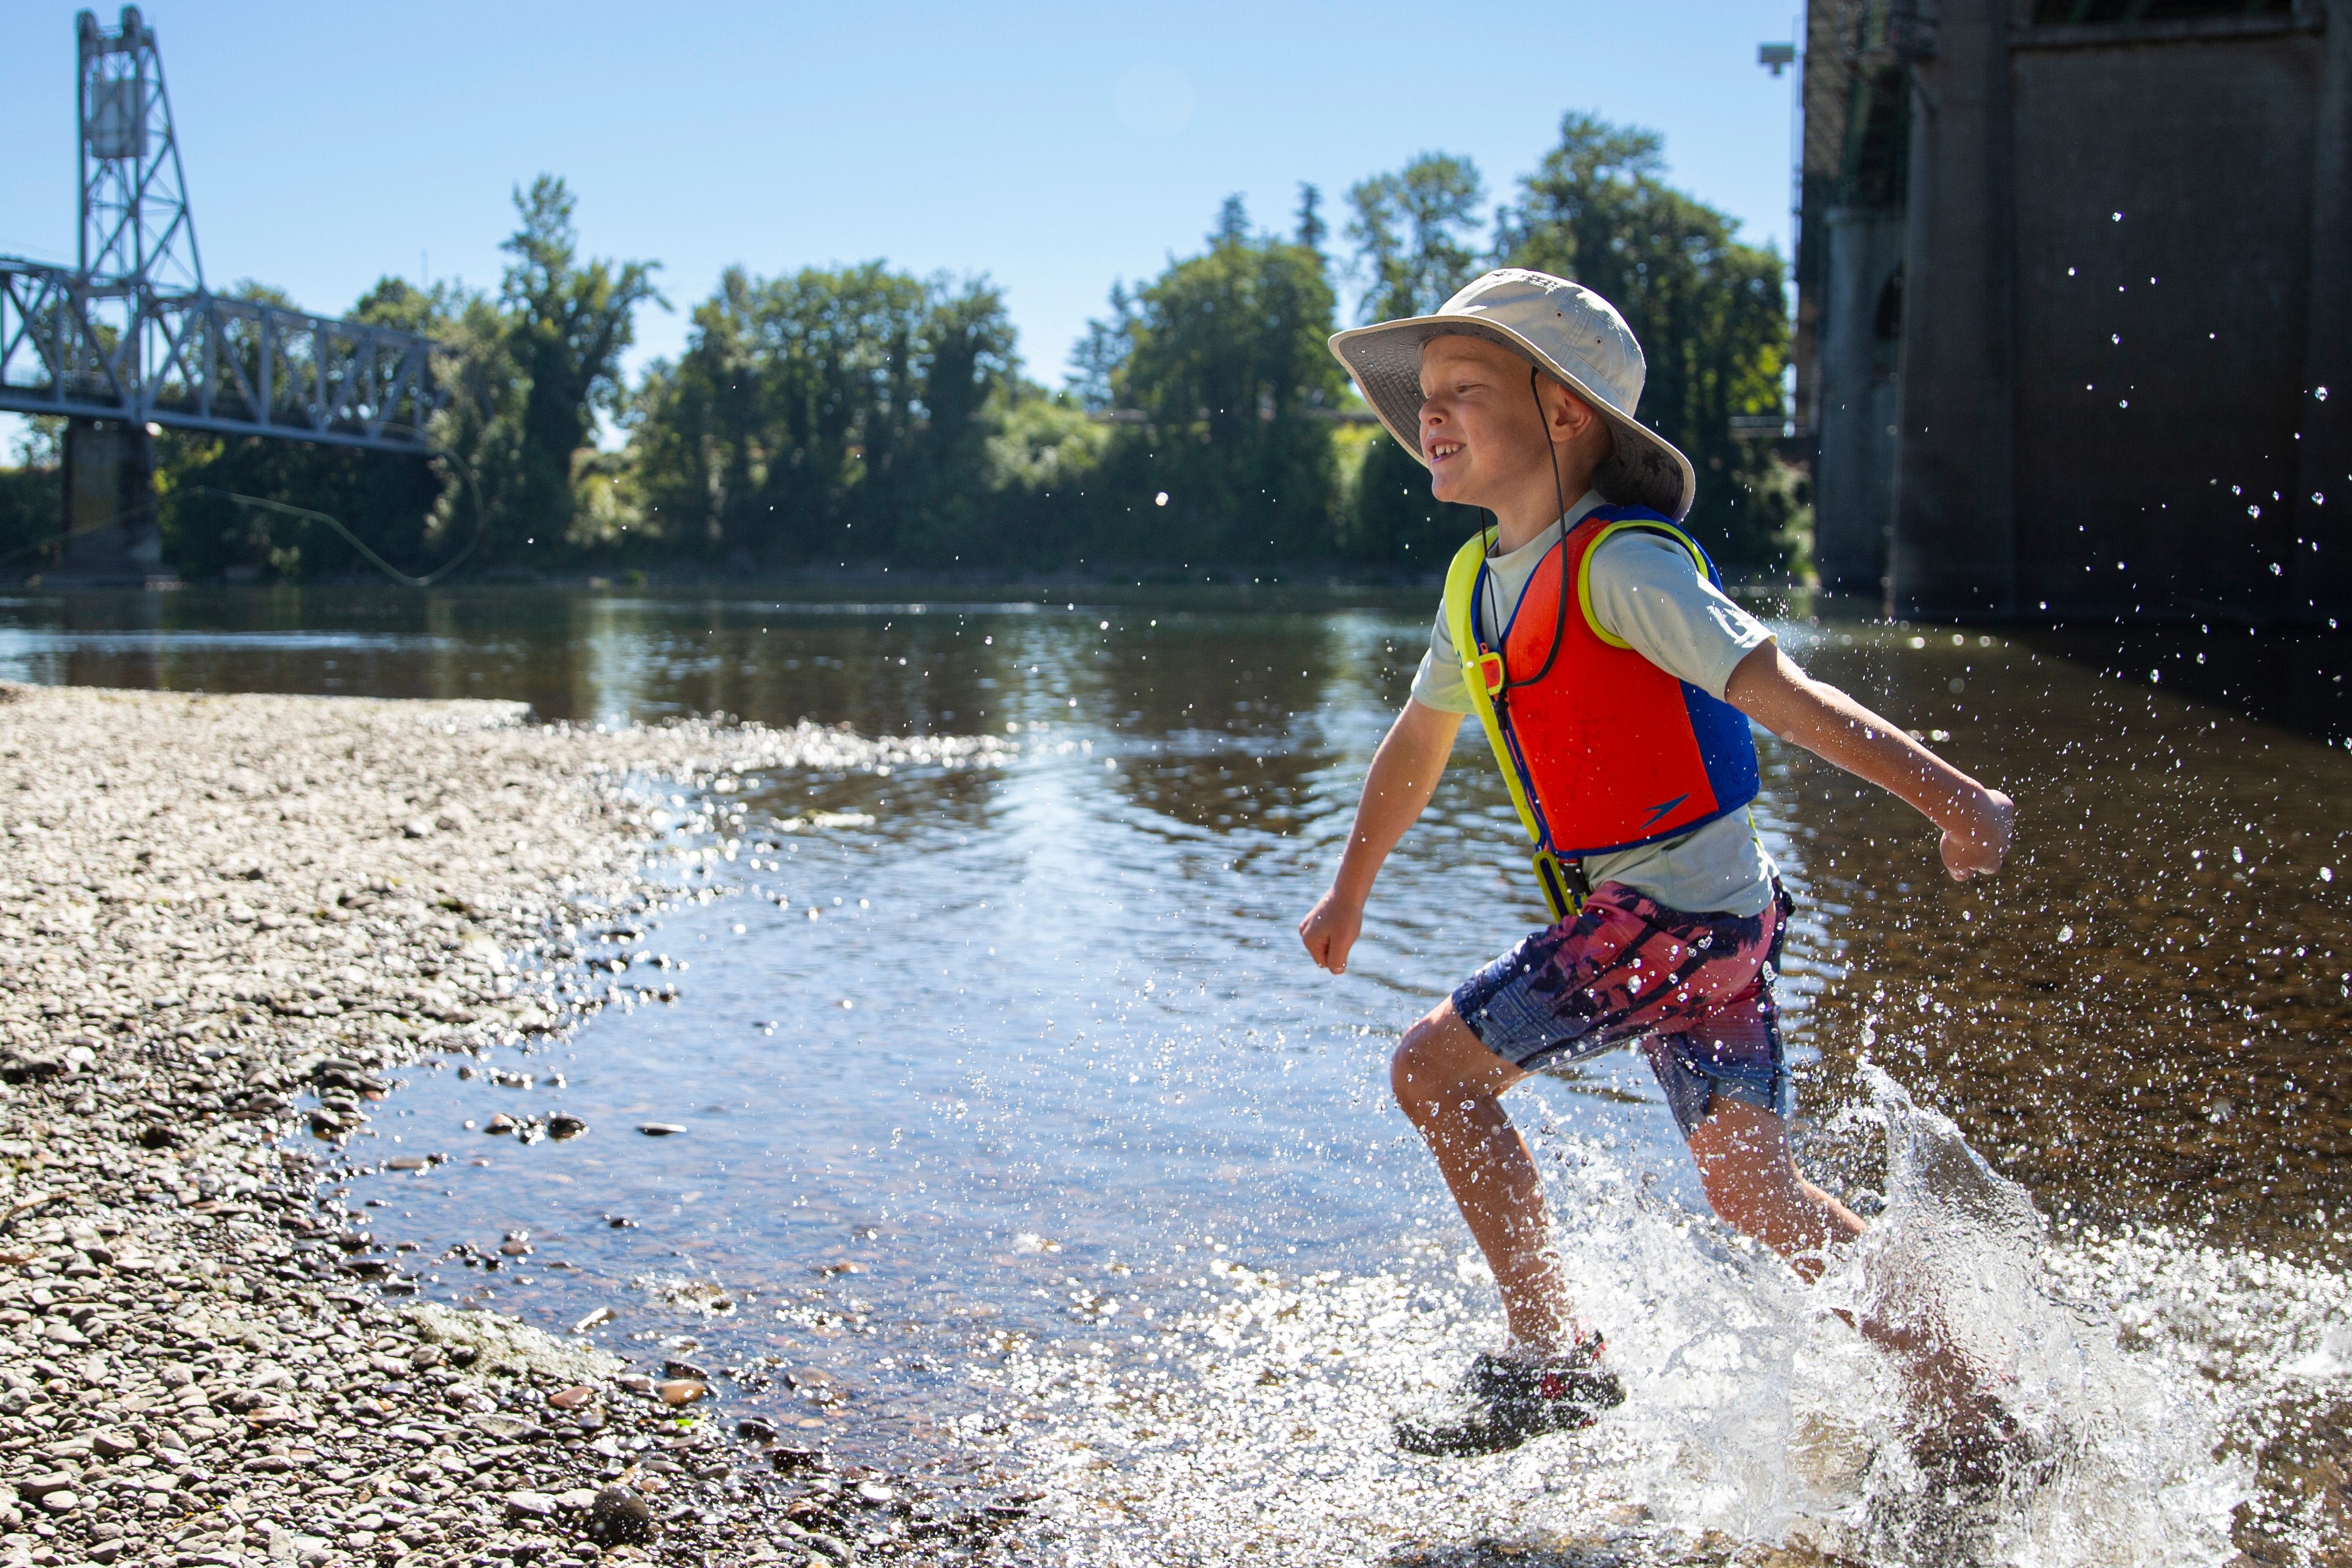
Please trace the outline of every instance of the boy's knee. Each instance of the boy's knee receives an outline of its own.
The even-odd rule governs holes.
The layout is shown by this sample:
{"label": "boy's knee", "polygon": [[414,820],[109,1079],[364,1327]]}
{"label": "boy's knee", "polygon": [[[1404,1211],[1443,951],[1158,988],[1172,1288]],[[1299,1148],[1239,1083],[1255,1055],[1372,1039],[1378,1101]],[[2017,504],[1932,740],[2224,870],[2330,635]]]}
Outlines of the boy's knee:
{"label": "boy's knee", "polygon": [[1435,1031],[1427,1017],[1406,1030],[1388,1060],[1388,1093],[1391,1093],[1408,1114],[1437,1097],[1437,1054],[1429,1047]]}
{"label": "boy's knee", "polygon": [[1460,1075],[1454,1066],[1448,1024],[1453,1021],[1449,1006],[1438,1009],[1408,1028],[1391,1059],[1391,1088],[1397,1103],[1411,1115],[1422,1107],[1437,1104],[1448,1098],[1460,1098]]}

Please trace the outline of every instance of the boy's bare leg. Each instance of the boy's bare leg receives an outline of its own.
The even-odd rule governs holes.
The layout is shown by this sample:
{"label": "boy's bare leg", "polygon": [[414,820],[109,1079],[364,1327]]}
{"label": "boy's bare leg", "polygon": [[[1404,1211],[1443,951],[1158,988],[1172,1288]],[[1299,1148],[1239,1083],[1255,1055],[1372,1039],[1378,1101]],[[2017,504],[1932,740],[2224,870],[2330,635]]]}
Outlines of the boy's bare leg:
{"label": "boy's bare leg", "polygon": [[[1863,1234],[1865,1222],[1797,1172],[1785,1120],[1769,1112],[1719,1095],[1714,1107],[1687,1140],[1709,1202],[1718,1218],[1776,1251],[1808,1282],[1820,1279],[1829,1248]],[[1896,1357],[1911,1385],[1914,1398],[1949,1416],[1982,1416],[1987,1396],[1978,1377],[1926,1326],[1865,1319],[1855,1326],[1865,1337]]]}
{"label": "boy's bare leg", "polygon": [[[1391,1061],[1391,1087],[1401,1107],[1423,1135],[1478,1246],[1496,1277],[1513,1340],[1539,1354],[1566,1350],[1575,1328],[1567,1285],[1549,1241],[1548,1208],[1531,1155],[1498,1103],[1499,1094],[1528,1075],[1496,1056],[1460,1020],[1448,1001],[1409,1029]],[[1688,1140],[1708,1201],[1719,1218],[1770,1248],[1809,1282],[1821,1277],[1828,1249],[1863,1234],[1865,1222],[1797,1172],[1784,1119],[1724,1095]],[[1980,1413],[1987,1396],[1977,1376],[1925,1326],[1867,1320],[1858,1331],[1897,1358],[1911,1383],[1914,1397],[1952,1416]]]}
{"label": "boy's bare leg", "polygon": [[1862,1234],[1865,1223],[1801,1175],[1794,1166],[1786,1121],[1775,1113],[1719,1094],[1706,1117],[1689,1135],[1688,1144],[1709,1203],[1719,1218],[1783,1257],[1808,1283],[1819,1279],[1825,1266],[1822,1256],[1832,1245]]}
{"label": "boy's bare leg", "polygon": [[1391,1061],[1391,1087],[1400,1106],[1423,1136],[1496,1278],[1513,1340],[1539,1354],[1565,1350],[1573,1332],[1565,1281],[1550,1245],[1549,1215],[1538,1173],[1526,1144],[1498,1103],[1498,1095],[1527,1074],[1496,1056],[1461,1021],[1449,1000],[1409,1029]]}

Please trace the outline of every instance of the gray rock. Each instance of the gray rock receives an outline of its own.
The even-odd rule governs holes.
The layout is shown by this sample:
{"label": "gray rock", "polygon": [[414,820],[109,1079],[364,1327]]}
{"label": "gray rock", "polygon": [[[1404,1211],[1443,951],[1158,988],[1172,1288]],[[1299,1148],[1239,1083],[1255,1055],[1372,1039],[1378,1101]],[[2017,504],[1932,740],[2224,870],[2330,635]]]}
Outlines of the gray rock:
{"label": "gray rock", "polygon": [[654,1513],[646,1500],[633,1490],[624,1486],[611,1485],[599,1490],[591,1507],[588,1531],[590,1538],[605,1546],[650,1541],[655,1531]]}
{"label": "gray rock", "polygon": [[[0,1490],[0,1529],[44,1528],[43,1557],[293,1564],[374,1556],[397,1542],[431,1560],[475,1557],[513,1491],[556,1497],[578,1519],[587,1476],[631,1452],[612,1437],[581,1442],[570,1427],[599,1423],[593,1404],[565,1416],[565,1439],[471,1468],[486,1448],[552,1436],[502,1411],[496,1430],[452,1430],[500,1399],[519,1401],[520,1364],[466,1383],[446,1368],[515,1360],[450,1341],[437,1366],[381,1295],[414,1287],[339,1205],[314,1208],[320,1178],[345,1163],[418,1171],[434,1159],[368,1142],[365,1120],[425,1039],[470,1058],[521,1031],[560,1031],[606,998],[531,961],[587,956],[543,935],[558,924],[643,936],[621,919],[657,897],[612,781],[811,765],[836,772],[894,758],[952,759],[932,741],[871,743],[838,732],[695,725],[604,733],[516,728],[516,710],[489,706],[128,694],[9,686],[0,711],[0,798],[39,834],[0,837],[0,901],[21,929],[17,988],[0,994],[1,1156],[17,1166],[9,1246],[31,1251],[1,1308],[0,1412],[22,1488]],[[608,1369],[553,1372],[532,1364],[533,1389],[607,1385]],[[248,1168],[236,1118],[289,1159]],[[297,1117],[331,1143],[306,1160],[282,1136]],[[716,1488],[674,1484],[678,1507],[722,1506]],[[552,1114],[513,1129],[576,1137],[578,1118]],[[341,1509],[310,1537],[274,1521]],[[634,1428],[656,1413],[632,1401],[613,1426]],[[459,1484],[492,1494],[445,1506]],[[332,1278],[338,1265],[383,1286]]]}

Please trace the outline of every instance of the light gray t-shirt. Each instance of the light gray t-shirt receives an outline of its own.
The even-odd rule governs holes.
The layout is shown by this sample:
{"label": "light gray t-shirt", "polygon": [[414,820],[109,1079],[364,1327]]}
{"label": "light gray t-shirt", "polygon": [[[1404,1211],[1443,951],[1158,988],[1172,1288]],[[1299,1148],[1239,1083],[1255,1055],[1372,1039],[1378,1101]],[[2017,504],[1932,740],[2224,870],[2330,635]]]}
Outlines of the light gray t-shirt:
{"label": "light gray t-shirt", "polygon": [[[1588,581],[1595,617],[1605,630],[1676,678],[1720,698],[1737,664],[1773,634],[1702,577],[1686,549],[1654,531],[1618,533],[1592,554]],[[1611,855],[1588,857],[1584,868],[1591,885],[1619,882],[1672,909],[1751,915],[1771,903],[1774,865],[1758,841],[1748,813],[1739,810],[1681,836]],[[1590,491],[1559,522],[1517,550],[1489,557],[1486,574],[1492,597],[1481,609],[1489,624],[1506,624],[1548,549],[1603,500]],[[1411,694],[1429,707],[1467,716],[1474,707],[1442,605]]]}

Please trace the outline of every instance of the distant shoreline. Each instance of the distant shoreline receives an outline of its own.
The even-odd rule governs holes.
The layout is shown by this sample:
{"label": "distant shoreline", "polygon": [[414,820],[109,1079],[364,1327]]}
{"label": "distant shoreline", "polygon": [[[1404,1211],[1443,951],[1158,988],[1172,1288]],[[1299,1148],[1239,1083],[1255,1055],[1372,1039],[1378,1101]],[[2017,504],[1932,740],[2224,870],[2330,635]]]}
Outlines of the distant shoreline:
{"label": "distant shoreline", "polygon": [[[940,602],[1069,602],[1079,595],[1095,603],[1165,602],[1194,596],[1207,602],[1271,608],[1349,601],[1418,609],[1433,602],[1443,575],[1337,570],[1313,565],[1234,569],[1181,576],[1151,570],[1035,574],[887,568],[732,571],[567,571],[533,574],[505,572],[455,579],[426,591],[407,590],[372,573],[307,578],[292,581],[226,581],[216,577],[139,585],[63,581],[39,576],[18,580],[17,591],[43,594],[163,591],[337,593],[361,591],[460,595],[525,590],[670,595],[725,591],[730,597],[797,595],[821,601],[875,599],[900,601],[918,597]],[[1819,594],[1811,585],[1762,580],[1729,582],[1726,591],[1741,599],[1788,600]]]}

